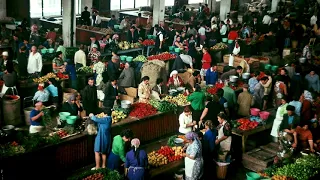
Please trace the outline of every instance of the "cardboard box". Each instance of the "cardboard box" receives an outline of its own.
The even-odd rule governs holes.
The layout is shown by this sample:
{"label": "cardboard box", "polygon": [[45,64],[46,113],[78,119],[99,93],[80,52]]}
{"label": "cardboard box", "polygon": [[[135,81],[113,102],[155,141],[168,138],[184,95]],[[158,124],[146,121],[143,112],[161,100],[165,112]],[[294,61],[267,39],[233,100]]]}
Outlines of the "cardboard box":
{"label": "cardboard box", "polygon": [[129,87],[131,88],[125,88],[125,90],[128,96],[130,96],[136,98],[138,94],[138,90],[139,89],[135,88]]}
{"label": "cardboard box", "polygon": [[127,100],[131,102],[132,103],[134,103],[135,98],[131,96],[127,95],[120,95],[120,100]]}

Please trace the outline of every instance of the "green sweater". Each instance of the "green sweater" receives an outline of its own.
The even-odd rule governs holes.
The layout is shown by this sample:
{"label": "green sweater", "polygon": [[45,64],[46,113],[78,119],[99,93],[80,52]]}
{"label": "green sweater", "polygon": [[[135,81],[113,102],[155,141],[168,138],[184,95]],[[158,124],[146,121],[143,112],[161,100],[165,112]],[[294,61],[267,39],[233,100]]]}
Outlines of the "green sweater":
{"label": "green sweater", "polygon": [[120,135],[118,135],[113,138],[112,148],[112,152],[116,155],[120,156],[120,158],[124,163],[126,159],[125,156],[125,143]]}
{"label": "green sweater", "polygon": [[202,92],[194,92],[188,96],[187,99],[187,100],[191,102],[191,107],[195,110],[203,110],[205,107],[205,102],[206,98],[204,93]]}

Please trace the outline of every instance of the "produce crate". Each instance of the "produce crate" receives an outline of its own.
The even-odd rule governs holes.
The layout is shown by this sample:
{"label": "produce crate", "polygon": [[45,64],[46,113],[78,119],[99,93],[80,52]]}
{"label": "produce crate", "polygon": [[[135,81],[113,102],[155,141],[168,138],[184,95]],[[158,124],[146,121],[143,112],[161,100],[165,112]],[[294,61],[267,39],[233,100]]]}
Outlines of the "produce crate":
{"label": "produce crate", "polygon": [[272,164],[274,159],[276,155],[277,150],[276,152],[277,144],[275,143],[270,143],[270,144],[263,146],[260,147],[248,152],[243,154],[243,158],[242,162],[244,167],[250,170],[257,172],[259,172],[265,169]]}

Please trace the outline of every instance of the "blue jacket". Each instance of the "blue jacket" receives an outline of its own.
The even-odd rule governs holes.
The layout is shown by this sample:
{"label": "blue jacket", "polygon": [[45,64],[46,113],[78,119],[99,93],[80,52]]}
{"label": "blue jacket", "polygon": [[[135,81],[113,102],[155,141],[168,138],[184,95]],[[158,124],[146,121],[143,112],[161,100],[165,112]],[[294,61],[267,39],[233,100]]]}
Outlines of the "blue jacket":
{"label": "blue jacket", "polygon": [[212,156],[213,153],[215,148],[215,142],[217,134],[217,132],[214,128],[213,130],[210,130],[206,131],[203,137],[203,156],[205,157]]}
{"label": "blue jacket", "polygon": [[77,80],[76,71],[75,66],[71,64],[72,65],[68,64],[66,67],[66,72],[68,73],[70,80]]}
{"label": "blue jacket", "polygon": [[216,71],[211,71],[211,68],[209,68],[206,72],[206,85],[210,84],[215,85],[218,79],[218,72]]}

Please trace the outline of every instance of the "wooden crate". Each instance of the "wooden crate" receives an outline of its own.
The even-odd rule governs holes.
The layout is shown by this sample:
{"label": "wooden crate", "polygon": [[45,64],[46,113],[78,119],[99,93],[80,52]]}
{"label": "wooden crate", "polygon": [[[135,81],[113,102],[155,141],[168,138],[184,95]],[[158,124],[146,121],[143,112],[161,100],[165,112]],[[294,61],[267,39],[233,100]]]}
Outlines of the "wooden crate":
{"label": "wooden crate", "polygon": [[269,144],[265,146],[262,146],[253,150],[243,154],[243,160],[242,162],[244,167],[250,170],[257,172],[259,172],[265,169],[272,164],[276,155],[277,151],[276,149],[277,145],[272,143]]}

